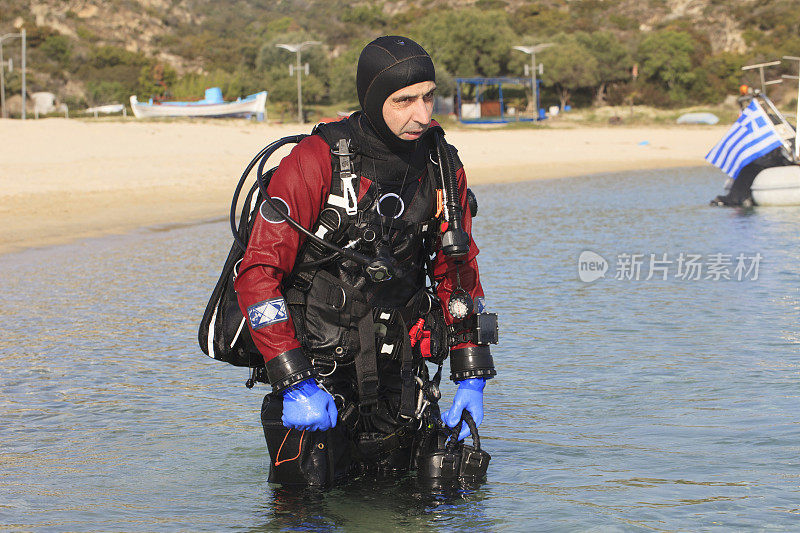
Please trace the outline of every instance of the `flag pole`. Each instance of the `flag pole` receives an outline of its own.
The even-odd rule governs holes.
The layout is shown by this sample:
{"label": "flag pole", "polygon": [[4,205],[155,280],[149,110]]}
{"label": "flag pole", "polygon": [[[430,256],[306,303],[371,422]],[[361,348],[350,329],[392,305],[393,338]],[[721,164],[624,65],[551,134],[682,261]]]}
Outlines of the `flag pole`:
{"label": "flag pole", "polygon": [[800,57],[788,56],[783,56],[783,59],[798,61],[798,76],[781,76],[784,78],[798,80],[798,91],[796,111],[795,136],[794,151],[794,158],[795,162],[800,162],[800,88]]}
{"label": "flag pole", "polygon": [[[756,96],[758,97],[753,100],[765,115],[769,115],[764,108],[757,100],[760,98],[774,115],[781,123],[785,127],[791,129],[791,125],[768,97],[765,94],[761,93]],[[789,145],[789,141],[778,135],[782,144],[788,153],[791,151],[791,146]],[[775,131],[775,125],[770,118],[770,124]]]}

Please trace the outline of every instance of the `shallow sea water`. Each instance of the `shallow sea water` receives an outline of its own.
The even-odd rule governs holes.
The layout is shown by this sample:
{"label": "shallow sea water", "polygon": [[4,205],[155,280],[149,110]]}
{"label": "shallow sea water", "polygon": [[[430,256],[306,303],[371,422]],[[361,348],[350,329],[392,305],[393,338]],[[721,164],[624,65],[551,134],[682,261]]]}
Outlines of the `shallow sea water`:
{"label": "shallow sea water", "polygon": [[[797,530],[800,523],[800,370],[799,208],[722,209],[706,207],[724,181],[714,169],[678,169],[474,187],[480,206],[475,232],[487,305],[501,316],[501,344],[494,351],[499,374],[487,387],[482,444],[493,456],[486,484],[457,493],[429,492],[408,479],[353,483],[326,492],[285,490],[265,483],[269,462],[257,414],[265,388],[245,389],[246,372],[206,358],[196,345],[196,327],[231,241],[226,222],[148,230],[0,257],[0,529],[31,531],[384,531],[600,531]],[[758,269],[740,281],[705,279],[715,254],[751,257],[762,254]],[[610,264],[604,278],[588,283],[579,280],[578,257],[589,249]],[[701,255],[702,279],[681,279],[676,268],[680,253]],[[665,281],[660,274],[648,279],[650,254],[671,260]],[[624,269],[625,254],[644,254],[639,277]]]}

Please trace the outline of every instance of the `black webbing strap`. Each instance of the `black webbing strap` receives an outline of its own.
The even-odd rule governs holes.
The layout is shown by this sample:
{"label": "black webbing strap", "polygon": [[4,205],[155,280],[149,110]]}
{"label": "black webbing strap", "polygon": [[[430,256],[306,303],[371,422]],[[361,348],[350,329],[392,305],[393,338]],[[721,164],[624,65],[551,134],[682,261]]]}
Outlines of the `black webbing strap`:
{"label": "black webbing strap", "polygon": [[[348,140],[344,138],[338,140],[336,146],[331,150],[331,154],[338,160],[339,165],[339,184],[332,178],[331,191],[327,200],[327,205],[335,206],[344,211],[346,215],[355,216],[357,212],[359,177],[352,171],[354,170],[351,166],[351,159],[355,154],[349,151]],[[341,191],[337,193],[336,188],[338,184]]]}
{"label": "black webbing strap", "polygon": [[[295,329],[296,338],[303,343],[306,341],[306,330],[305,317],[301,307],[306,305],[304,293],[294,286],[290,286],[284,293],[285,300]],[[300,311],[295,313],[295,310]]]}
{"label": "black webbing strap", "polygon": [[358,384],[359,400],[359,411],[363,414],[372,414],[377,410],[378,394],[378,375],[375,342],[374,322],[371,310],[368,310],[357,323],[360,345],[360,349],[355,355],[355,367]]}
{"label": "black webbing strap", "polygon": [[[332,168],[332,177],[329,190],[329,194],[332,194],[336,196],[343,196],[344,187],[341,179],[343,174],[347,175],[350,174],[351,165],[349,157],[338,155],[339,144],[344,140],[346,148],[348,142],[344,139],[340,139],[335,145],[331,145],[331,152],[334,157],[331,158]],[[348,170],[343,170],[342,163],[345,162],[345,168]]]}
{"label": "black webbing strap", "polygon": [[399,416],[405,419],[409,419],[413,418],[415,411],[415,388],[416,382],[413,370],[413,358],[411,344],[408,332],[403,326],[403,333],[401,349],[401,368],[400,372],[401,378],[401,396],[399,410]]}
{"label": "black webbing strap", "polygon": [[402,447],[406,447],[412,444],[415,436],[415,430],[408,424],[402,424],[398,429],[386,435],[376,432],[367,433],[363,432],[359,434],[356,445],[359,452],[364,458],[375,458],[382,454],[386,454]]}
{"label": "black webbing strap", "polygon": [[[349,151],[349,142],[347,138],[341,138],[333,144],[323,135],[324,140],[330,145],[331,153],[332,177],[328,197],[322,207],[320,215],[312,227],[314,233],[321,238],[335,243],[344,230],[352,224],[351,219],[356,216],[358,212],[352,212],[353,207],[357,208],[358,197],[360,186],[355,159],[355,153]],[[310,240],[306,240],[298,253],[292,275],[299,288],[307,291],[313,278],[315,263],[323,259],[330,251]],[[325,212],[332,209],[337,213],[336,223],[324,220]],[[314,133],[319,133],[315,127]],[[347,213],[349,206],[351,213]],[[346,183],[351,186],[346,187]]]}

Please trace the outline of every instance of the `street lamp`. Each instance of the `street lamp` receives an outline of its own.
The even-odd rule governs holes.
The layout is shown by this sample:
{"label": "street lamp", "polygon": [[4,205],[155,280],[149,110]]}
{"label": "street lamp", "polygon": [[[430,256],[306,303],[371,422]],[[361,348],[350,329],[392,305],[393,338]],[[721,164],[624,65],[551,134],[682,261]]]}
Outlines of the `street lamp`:
{"label": "street lamp", "polygon": [[535,57],[536,52],[538,52],[554,45],[554,43],[543,43],[532,46],[515,46],[512,48],[532,56],[531,71],[532,87],[535,101],[534,116],[535,120],[537,116],[539,107],[539,94],[536,77],[537,67]]}
{"label": "street lamp", "polygon": [[295,66],[290,65],[290,76],[296,73],[297,77],[298,105],[298,120],[301,124],[305,121],[303,119],[302,106],[301,72],[304,70],[306,75],[310,74],[307,62],[304,69],[301,66],[301,52],[304,48],[322,43],[319,41],[306,41],[298,44],[276,44],[277,47],[285,49],[291,52],[296,52],[297,62]]}
{"label": "street lamp", "polygon": [[18,37],[21,38],[21,77],[22,85],[21,89],[22,101],[22,119],[25,120],[26,116],[26,31],[23,27],[19,33],[10,33],[0,36],[0,117],[5,118],[7,115],[5,101],[4,62],[2,48],[2,44],[4,40]]}

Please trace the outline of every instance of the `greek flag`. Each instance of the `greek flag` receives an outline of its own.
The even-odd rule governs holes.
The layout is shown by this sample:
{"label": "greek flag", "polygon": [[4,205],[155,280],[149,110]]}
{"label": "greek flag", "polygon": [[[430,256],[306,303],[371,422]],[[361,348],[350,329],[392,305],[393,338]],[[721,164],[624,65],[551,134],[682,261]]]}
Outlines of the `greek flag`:
{"label": "greek flag", "polygon": [[744,109],[740,116],[721,141],[704,158],[734,179],[737,177],[742,168],[756,159],[783,145],[782,141],[775,129],[770,119],[756,101],[752,100],[750,104]]}

